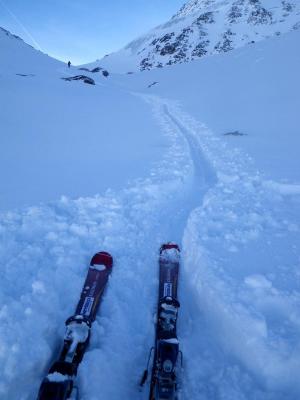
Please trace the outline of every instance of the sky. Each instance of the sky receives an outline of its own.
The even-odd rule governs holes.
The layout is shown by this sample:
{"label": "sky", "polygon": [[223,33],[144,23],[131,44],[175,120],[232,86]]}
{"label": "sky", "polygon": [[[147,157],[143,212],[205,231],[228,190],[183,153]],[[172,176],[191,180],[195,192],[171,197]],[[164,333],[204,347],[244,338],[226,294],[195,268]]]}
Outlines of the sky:
{"label": "sky", "polygon": [[70,61],[74,64],[81,64],[93,61],[121,48],[132,40],[159,24],[168,20],[186,1],[182,0],[115,0],[111,1],[105,0],[25,0],[0,0],[0,26],[19,36],[28,43],[48,54],[63,61]]}

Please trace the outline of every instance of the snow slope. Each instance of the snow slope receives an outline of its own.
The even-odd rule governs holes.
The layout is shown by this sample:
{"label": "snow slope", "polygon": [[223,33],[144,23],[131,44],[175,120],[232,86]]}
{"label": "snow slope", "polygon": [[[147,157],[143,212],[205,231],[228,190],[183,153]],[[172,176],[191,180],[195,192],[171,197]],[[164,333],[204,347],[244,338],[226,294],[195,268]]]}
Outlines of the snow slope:
{"label": "snow slope", "polygon": [[[167,143],[157,133],[156,126],[147,107],[130,94],[105,88],[105,79],[102,74],[90,74],[92,78],[98,81],[98,85],[94,86],[78,82],[66,82],[60,78],[83,73],[76,68],[68,69],[66,65],[53,59],[34,49],[6,31],[0,30],[1,61],[0,66],[0,117],[1,125],[0,148],[0,181],[2,182],[0,190],[0,211],[25,205],[33,205],[40,201],[56,200],[62,195],[77,197],[97,194],[108,188],[122,187],[128,180],[148,174],[149,169],[160,157],[162,147]],[[141,135],[139,129],[141,123],[145,123],[146,135]],[[126,116],[135,110],[137,116],[132,120]],[[136,172],[136,162],[141,166]],[[156,149],[151,154],[149,147]]]}
{"label": "snow slope", "polygon": [[[81,400],[147,399],[147,391],[139,392],[137,385],[154,338],[153,316],[157,291],[157,252],[162,241],[176,241],[183,247],[179,292],[180,307],[178,332],[184,359],[181,399],[218,400],[265,400],[298,399],[300,394],[298,374],[300,361],[300,312],[299,261],[300,197],[298,113],[300,103],[298,74],[300,62],[296,48],[300,38],[299,30],[285,35],[191,63],[130,75],[113,75],[107,80],[99,80],[94,88],[79,82],[62,82],[56,67],[46,80],[61,97],[67,89],[79,99],[83,96],[88,109],[96,102],[101,105],[111,96],[111,104],[121,100],[126,115],[120,115],[120,109],[110,108],[111,134],[105,141],[113,144],[119,118],[125,138],[128,134],[148,140],[154,134],[159,147],[151,146],[134,163],[135,176],[130,176],[131,168],[125,163],[118,167],[119,152],[113,152],[110,173],[112,185],[120,172],[131,178],[129,182],[109,189],[99,186],[99,194],[73,199],[67,197],[1,214],[0,225],[1,244],[0,341],[0,397],[5,400],[27,400],[35,397],[40,382],[64,333],[64,321],[74,310],[90,257],[95,251],[103,249],[114,254],[115,266],[99,314],[94,324],[91,345],[79,370]],[[83,126],[79,110],[71,115],[66,113],[66,123]],[[132,155],[140,151],[124,139],[121,152]],[[98,119],[87,118],[83,129],[90,131],[97,128]],[[31,94],[32,87],[15,86],[14,102],[20,90]],[[57,179],[47,179],[48,186],[56,188]],[[64,142],[64,130],[54,125],[60,136]],[[84,136],[79,136],[78,143],[85,147]],[[99,135],[99,146],[105,139]]]}
{"label": "snow slope", "polygon": [[279,35],[300,27],[300,1],[274,0],[190,0],[166,23],[155,28],[145,35],[138,38],[119,51],[111,54],[96,62],[89,64],[90,67],[101,66],[113,72],[124,72],[150,69],[190,61],[218,53],[222,53],[260,41],[275,35]]}
{"label": "snow slope", "polygon": [[19,73],[26,74],[34,74],[44,72],[44,73],[64,65],[63,63],[48,56],[39,51],[36,50],[31,46],[26,43],[19,37],[0,27],[1,62],[0,69],[1,76],[6,73],[15,74]]}

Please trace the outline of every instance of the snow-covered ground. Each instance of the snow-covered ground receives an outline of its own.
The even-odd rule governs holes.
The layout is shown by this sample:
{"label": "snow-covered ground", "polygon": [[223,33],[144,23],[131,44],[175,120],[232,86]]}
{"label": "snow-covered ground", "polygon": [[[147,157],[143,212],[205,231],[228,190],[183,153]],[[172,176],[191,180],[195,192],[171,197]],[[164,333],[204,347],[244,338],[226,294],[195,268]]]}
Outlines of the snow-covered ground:
{"label": "snow-covered ground", "polygon": [[[1,123],[0,154],[0,211],[57,199],[62,195],[67,195],[73,198],[101,193],[108,188],[121,188],[128,180],[146,175],[152,163],[160,159],[167,141],[159,134],[148,107],[131,94],[105,87],[103,74],[91,74],[92,78],[97,80],[97,86],[88,85],[81,82],[67,82],[60,78],[86,73],[75,68],[68,69],[66,65],[40,53],[21,41],[0,31],[0,45],[4,56],[0,66],[0,119]],[[139,130],[144,124],[143,133]],[[136,118],[129,118],[133,113]]]}
{"label": "snow-covered ground", "polygon": [[[178,333],[184,357],[182,380],[182,399],[213,400],[265,400],[298,399],[300,394],[298,374],[300,363],[300,254],[299,239],[300,221],[299,130],[300,86],[298,76],[300,58],[297,49],[300,33],[296,31],[251,46],[191,63],[132,75],[111,75],[107,80],[98,75],[95,86],[63,81],[59,77],[78,73],[59,64],[47,67],[49,72],[34,71],[35,77],[15,76],[16,70],[1,69],[1,194],[7,194],[0,220],[1,247],[0,338],[0,398],[6,400],[28,400],[34,398],[64,333],[64,321],[74,310],[90,257],[95,251],[106,250],[112,253],[115,261],[113,273],[92,332],[91,345],[79,369],[80,400],[147,399],[147,390],[139,391],[138,382],[154,338],[153,316],[157,290],[157,252],[161,243],[170,240],[178,242],[182,249],[182,259],[179,292],[180,307]],[[39,172],[43,178],[36,182],[31,174],[25,184],[21,172],[27,168]],[[50,143],[51,174],[47,172],[47,153]],[[11,181],[15,182],[15,189],[2,190]],[[21,113],[12,110],[15,104],[24,107]],[[63,172],[70,167],[70,177],[66,179]],[[27,157],[19,153],[25,145]],[[13,146],[18,150],[14,157]]]}

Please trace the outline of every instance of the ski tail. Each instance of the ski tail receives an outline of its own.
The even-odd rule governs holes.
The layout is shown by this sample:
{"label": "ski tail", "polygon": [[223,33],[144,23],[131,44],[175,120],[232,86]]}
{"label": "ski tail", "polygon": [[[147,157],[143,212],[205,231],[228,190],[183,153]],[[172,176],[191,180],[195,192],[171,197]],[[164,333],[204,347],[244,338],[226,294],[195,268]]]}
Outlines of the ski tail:
{"label": "ski tail", "polygon": [[78,396],[78,389],[75,383],[78,367],[82,360],[89,343],[91,327],[96,315],[100,302],[103,293],[113,266],[113,258],[108,252],[99,252],[92,257],[88,271],[76,310],[74,315],[67,319],[63,346],[58,359],[50,368],[48,374],[44,379],[40,387],[37,400],[76,400]]}

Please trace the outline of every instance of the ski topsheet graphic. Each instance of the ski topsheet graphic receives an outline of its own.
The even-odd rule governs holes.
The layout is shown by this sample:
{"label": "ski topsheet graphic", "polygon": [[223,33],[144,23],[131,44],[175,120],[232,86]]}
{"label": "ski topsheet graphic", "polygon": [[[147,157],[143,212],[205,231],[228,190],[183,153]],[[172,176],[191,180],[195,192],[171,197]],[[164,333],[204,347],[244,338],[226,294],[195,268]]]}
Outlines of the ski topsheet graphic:
{"label": "ski topsheet graphic", "polygon": [[59,400],[76,399],[78,396],[78,389],[75,384],[75,380],[78,367],[83,357],[89,342],[91,326],[96,317],[99,304],[113,266],[113,260],[111,255],[106,252],[99,252],[92,257],[88,271],[78,304],[75,311],[75,314],[66,320],[66,332],[62,349],[57,361],[51,367],[48,374],[44,379],[40,387],[37,400]]}
{"label": "ski topsheet graphic", "polygon": [[153,359],[150,384],[149,400],[159,400],[163,399],[170,400],[177,400],[177,395],[178,383],[177,378],[178,362],[182,363],[182,354],[179,349],[176,326],[178,309],[180,305],[177,298],[178,275],[179,273],[180,251],[178,245],[171,243],[161,245],[159,259],[159,290],[157,312],[157,319],[155,339],[155,346],[151,349],[147,366],[141,381],[141,386],[144,385],[147,379],[149,366],[151,359]]}

